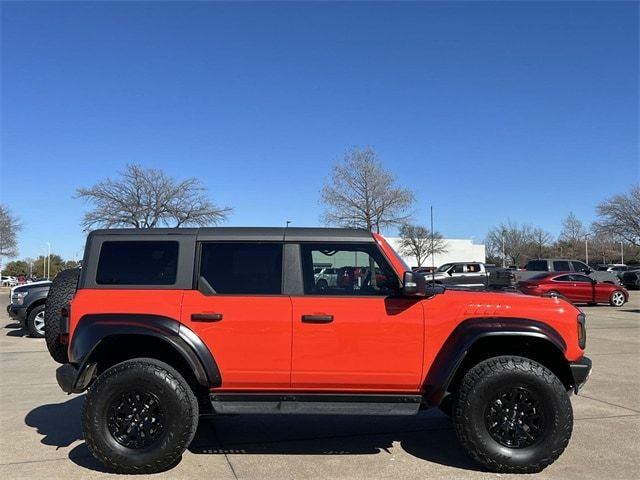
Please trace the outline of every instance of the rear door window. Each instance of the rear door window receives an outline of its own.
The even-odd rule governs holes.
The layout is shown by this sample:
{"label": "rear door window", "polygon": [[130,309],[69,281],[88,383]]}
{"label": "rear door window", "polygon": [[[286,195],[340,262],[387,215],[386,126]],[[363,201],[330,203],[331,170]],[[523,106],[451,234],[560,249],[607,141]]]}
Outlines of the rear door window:
{"label": "rear door window", "polygon": [[532,260],[527,263],[526,269],[530,271],[548,271],[548,264],[546,260]]}
{"label": "rear door window", "polygon": [[200,269],[200,281],[204,280],[209,291],[218,294],[270,295],[282,294],[282,275],[283,245],[279,243],[208,243],[202,243]]}
{"label": "rear door window", "polygon": [[571,269],[568,261],[553,261],[554,272],[555,271],[571,271]]}
{"label": "rear door window", "polygon": [[557,277],[554,279],[555,281],[564,282],[573,282],[572,276],[570,275],[564,275]]}
{"label": "rear door window", "polygon": [[101,247],[96,276],[96,283],[102,285],[174,285],[176,280],[179,244],[175,241],[105,241]]}

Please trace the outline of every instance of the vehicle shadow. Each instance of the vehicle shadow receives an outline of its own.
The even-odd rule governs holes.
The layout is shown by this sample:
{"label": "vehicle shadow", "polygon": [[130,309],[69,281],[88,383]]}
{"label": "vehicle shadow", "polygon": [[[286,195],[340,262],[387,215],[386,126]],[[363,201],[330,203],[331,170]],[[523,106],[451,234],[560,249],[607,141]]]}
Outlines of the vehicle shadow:
{"label": "vehicle shadow", "polygon": [[364,455],[389,454],[391,448],[399,446],[407,453],[425,461],[467,470],[485,471],[482,467],[471,460],[464,452],[456,439],[450,419],[434,409],[416,416],[398,417],[387,416],[265,415],[226,416],[202,418],[198,430],[189,450],[192,454],[215,455],[233,454],[238,455]]}
{"label": "vehicle shadow", "polygon": [[17,329],[11,330],[6,333],[6,336],[15,337],[29,337],[29,331],[25,330],[19,328]]}
{"label": "vehicle shadow", "polygon": [[20,322],[16,322],[11,322],[4,325],[4,328],[7,329],[14,329],[21,328],[21,326]]}
{"label": "vehicle shadow", "polygon": [[[409,454],[426,461],[467,470],[484,471],[481,467],[470,459],[458,444],[454,434],[450,419],[434,409],[416,416],[401,417],[304,415],[232,415],[201,418],[195,437],[188,449],[194,455],[224,455],[228,454],[261,455],[269,454],[292,455],[364,455],[389,454],[392,448],[401,448]],[[80,419],[84,395],[78,395],[63,403],[39,406],[28,413],[25,418],[25,424],[36,429],[44,445],[63,448],[83,439]],[[84,441],[69,451],[68,458],[80,467],[99,472],[112,472],[92,457]]]}
{"label": "vehicle shadow", "polygon": [[25,424],[36,429],[38,434],[42,435],[41,443],[45,445],[54,446],[58,448],[68,447],[74,442],[82,439],[80,419],[81,410],[85,395],[73,396],[70,400],[57,404],[48,404],[39,406],[29,412],[25,418]]}

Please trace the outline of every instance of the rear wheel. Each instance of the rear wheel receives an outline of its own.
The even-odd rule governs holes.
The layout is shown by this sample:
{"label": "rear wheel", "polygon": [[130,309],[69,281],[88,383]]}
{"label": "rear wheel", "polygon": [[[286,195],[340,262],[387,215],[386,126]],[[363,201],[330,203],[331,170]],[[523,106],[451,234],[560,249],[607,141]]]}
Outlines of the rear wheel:
{"label": "rear wheel", "polygon": [[165,470],[176,463],[192,440],[198,424],[199,412],[196,397],[183,377],[169,365],[153,359],[143,358],[125,361],[110,368],[99,376],[88,392],[82,412],[82,423],[84,438],[90,451],[97,460],[118,473],[154,473]]}
{"label": "rear wheel", "polygon": [[626,300],[623,292],[619,290],[617,290],[613,292],[612,293],[609,300],[610,305],[617,307],[619,307],[623,306]]}
{"label": "rear wheel", "polygon": [[556,460],[565,449],[571,436],[573,421],[572,407],[565,387],[551,371],[536,362],[522,357],[503,356],[492,358],[482,362],[466,373],[458,390],[453,413],[453,419],[457,437],[470,456],[490,470],[502,473],[538,473]]}
{"label": "rear wheel", "polygon": [[38,305],[32,309],[27,318],[26,324],[28,329],[30,337],[41,338],[45,338],[45,305]]}

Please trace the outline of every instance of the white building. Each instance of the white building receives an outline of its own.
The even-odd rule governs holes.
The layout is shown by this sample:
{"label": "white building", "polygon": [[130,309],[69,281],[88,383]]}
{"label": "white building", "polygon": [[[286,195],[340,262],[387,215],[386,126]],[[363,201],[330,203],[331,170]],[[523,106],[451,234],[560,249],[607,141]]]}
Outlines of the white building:
{"label": "white building", "polygon": [[[486,249],[484,244],[474,244],[471,239],[445,239],[446,245],[446,253],[440,254],[436,254],[433,260],[433,264],[437,267],[449,262],[486,262]],[[385,237],[389,243],[402,257],[410,267],[417,267],[417,262],[414,256],[401,255],[399,247],[400,241],[400,237]],[[422,266],[432,266],[432,259],[430,255],[424,262]]]}

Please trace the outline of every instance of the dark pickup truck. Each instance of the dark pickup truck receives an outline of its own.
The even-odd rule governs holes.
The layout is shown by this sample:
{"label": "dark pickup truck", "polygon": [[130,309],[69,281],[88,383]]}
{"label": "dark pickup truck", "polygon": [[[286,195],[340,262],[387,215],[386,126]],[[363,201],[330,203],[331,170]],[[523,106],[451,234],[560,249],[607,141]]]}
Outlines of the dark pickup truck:
{"label": "dark pickup truck", "polygon": [[7,312],[12,319],[19,321],[22,327],[28,329],[31,337],[44,338],[44,318],[45,302],[52,282],[48,281],[42,281],[23,285],[12,288],[10,296],[10,303],[7,307]]}

